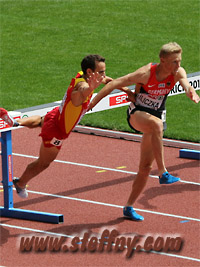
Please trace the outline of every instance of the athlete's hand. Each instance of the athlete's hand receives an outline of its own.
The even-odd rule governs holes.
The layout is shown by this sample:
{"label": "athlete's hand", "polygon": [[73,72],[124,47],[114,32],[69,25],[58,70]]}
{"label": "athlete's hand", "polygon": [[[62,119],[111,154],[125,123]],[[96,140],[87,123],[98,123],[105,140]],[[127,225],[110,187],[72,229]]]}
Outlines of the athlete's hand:
{"label": "athlete's hand", "polygon": [[113,80],[111,77],[107,76],[105,76],[102,81],[103,84],[106,84]]}
{"label": "athlete's hand", "polygon": [[104,76],[102,76],[97,72],[93,73],[87,78],[87,83],[88,83],[91,90],[92,91],[96,89],[102,82],[102,81],[104,78]]}
{"label": "athlete's hand", "polygon": [[135,103],[136,99],[136,95],[134,91],[133,93],[131,90],[129,90],[125,93],[127,93],[127,99],[125,100]]}
{"label": "athlete's hand", "polygon": [[199,95],[194,91],[195,92],[190,91],[190,98],[193,102],[198,103],[199,103],[200,99]]}

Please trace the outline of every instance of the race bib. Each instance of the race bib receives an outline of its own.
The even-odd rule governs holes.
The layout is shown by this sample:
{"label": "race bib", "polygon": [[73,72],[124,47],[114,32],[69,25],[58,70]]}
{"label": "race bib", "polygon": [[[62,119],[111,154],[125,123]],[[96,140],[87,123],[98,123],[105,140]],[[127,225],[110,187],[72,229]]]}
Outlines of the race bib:
{"label": "race bib", "polygon": [[159,95],[158,97],[157,95],[153,96],[151,94],[151,96],[147,94],[139,93],[141,94],[138,94],[136,101],[136,105],[142,106],[148,108],[156,110],[159,109],[164,99],[164,96]]}
{"label": "race bib", "polygon": [[63,141],[63,140],[56,139],[55,137],[51,140],[50,144],[55,145],[53,146],[58,146],[58,147],[62,145]]}

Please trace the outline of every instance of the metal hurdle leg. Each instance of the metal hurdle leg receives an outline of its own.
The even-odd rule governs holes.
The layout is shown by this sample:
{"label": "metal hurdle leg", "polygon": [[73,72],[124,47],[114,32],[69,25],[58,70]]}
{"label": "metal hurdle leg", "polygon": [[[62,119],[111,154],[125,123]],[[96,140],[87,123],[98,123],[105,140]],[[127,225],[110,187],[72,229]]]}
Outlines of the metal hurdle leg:
{"label": "metal hurdle leg", "polygon": [[58,214],[41,212],[36,211],[19,209],[15,209],[13,206],[13,172],[12,149],[12,141],[11,130],[7,130],[9,131],[3,132],[1,134],[1,138],[0,138],[2,150],[2,172],[3,182],[2,180],[4,191],[4,207],[0,207],[0,216],[3,217],[7,217],[21,219],[37,221],[43,222],[54,223],[61,223],[65,220],[62,214]]}

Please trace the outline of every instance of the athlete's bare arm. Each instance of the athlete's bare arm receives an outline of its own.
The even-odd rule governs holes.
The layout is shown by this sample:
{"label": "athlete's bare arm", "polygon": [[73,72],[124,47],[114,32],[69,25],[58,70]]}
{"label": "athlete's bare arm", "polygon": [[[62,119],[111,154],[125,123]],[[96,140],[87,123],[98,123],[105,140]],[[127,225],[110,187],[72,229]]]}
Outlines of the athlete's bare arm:
{"label": "athlete's bare arm", "polygon": [[71,95],[71,100],[74,106],[80,106],[87,98],[102,82],[104,78],[103,76],[99,76],[98,73],[94,73],[87,78],[87,82],[79,82],[75,87]]}
{"label": "athlete's bare arm", "polygon": [[197,94],[195,90],[190,84],[187,78],[187,75],[184,69],[185,68],[180,67],[176,76],[176,81],[180,81],[179,82],[184,89],[186,94],[193,102],[198,103],[200,100],[200,98],[198,94]]}
{"label": "athlete's bare arm", "polygon": [[[91,109],[92,108],[103,98],[109,94],[115,89],[119,89],[123,91],[126,92],[130,93],[127,88],[127,87],[128,86],[139,83],[142,84],[146,84],[148,81],[150,74],[150,64],[149,64],[142,67],[134,72],[121,77],[116,79],[112,81],[107,84],[103,88],[95,97],[92,101],[90,105]],[[126,88],[126,89],[123,90],[123,88]]]}

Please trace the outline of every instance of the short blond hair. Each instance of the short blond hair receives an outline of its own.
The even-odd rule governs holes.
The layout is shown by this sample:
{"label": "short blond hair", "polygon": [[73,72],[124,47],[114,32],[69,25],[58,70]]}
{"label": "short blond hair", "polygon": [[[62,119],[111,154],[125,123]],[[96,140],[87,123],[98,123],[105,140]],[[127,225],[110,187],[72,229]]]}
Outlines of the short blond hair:
{"label": "short blond hair", "polygon": [[161,57],[165,57],[171,54],[176,53],[182,53],[182,49],[180,45],[175,42],[169,42],[171,43],[164,44],[161,48],[159,55],[160,59]]}

